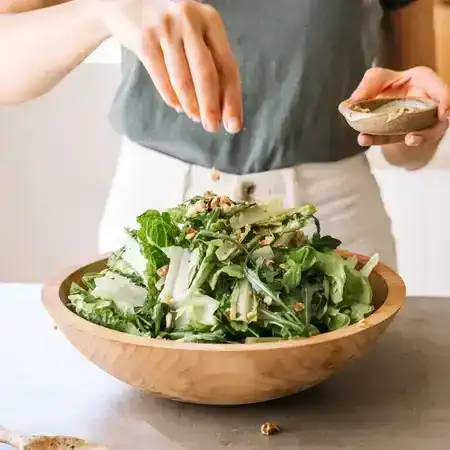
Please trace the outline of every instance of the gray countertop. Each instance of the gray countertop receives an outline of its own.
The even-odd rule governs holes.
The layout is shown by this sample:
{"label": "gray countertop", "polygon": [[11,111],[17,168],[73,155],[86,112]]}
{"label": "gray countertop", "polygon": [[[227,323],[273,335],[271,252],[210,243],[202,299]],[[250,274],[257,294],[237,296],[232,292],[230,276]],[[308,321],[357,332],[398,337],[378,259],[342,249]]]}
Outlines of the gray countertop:
{"label": "gray countertop", "polygon": [[[442,450],[450,447],[450,298],[408,299],[405,306],[381,340],[360,359],[351,363],[345,370],[319,386],[292,397],[259,405],[221,408],[181,404],[145,395],[112,378],[84,359],[52,325],[40,302],[40,287],[36,285],[0,285],[0,424],[29,433],[70,434],[99,441],[109,446],[110,450],[200,450],[237,449],[242,450],[281,449],[335,450],[339,449],[398,450]],[[260,425],[266,421],[276,422],[282,429],[281,434],[265,437],[259,433]]]}

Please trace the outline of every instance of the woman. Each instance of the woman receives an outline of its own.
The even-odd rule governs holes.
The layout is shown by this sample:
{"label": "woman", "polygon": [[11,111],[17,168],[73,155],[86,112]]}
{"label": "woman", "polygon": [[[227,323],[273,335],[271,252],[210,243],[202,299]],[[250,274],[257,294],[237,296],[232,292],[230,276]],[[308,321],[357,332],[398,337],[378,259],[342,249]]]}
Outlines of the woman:
{"label": "woman", "polygon": [[[103,252],[120,247],[123,227],[134,224],[135,217],[147,208],[166,208],[209,188],[238,197],[262,199],[270,195],[282,195],[287,207],[308,202],[316,205],[325,231],[342,239],[345,248],[364,253],[379,252],[383,260],[392,266],[396,264],[394,241],[376,182],[370,172],[364,151],[370,145],[380,145],[389,162],[410,169],[419,169],[431,159],[448,125],[449,96],[447,87],[430,68],[420,67],[404,71],[395,71],[406,67],[434,65],[434,43],[431,0],[382,0],[378,1],[318,0],[291,0],[253,2],[234,0],[214,0],[208,5],[193,1],[181,1],[169,4],[161,0],[74,0],[67,3],[17,15],[5,15],[0,23],[0,58],[9,62],[1,72],[0,98],[4,104],[24,101],[46,92],[75,67],[111,34],[123,44],[123,81],[112,107],[111,118],[115,127],[124,137],[123,148],[100,230],[100,247]],[[434,128],[408,135],[401,141],[365,135],[356,136],[338,114],[337,105],[351,94],[352,99],[372,98],[381,95],[425,95],[440,100],[440,122]],[[36,0],[28,9],[21,0],[8,8],[11,12],[48,6]],[[381,45],[372,39],[374,24],[378,25],[383,15]],[[215,187],[209,177],[212,166],[223,173]],[[378,47],[378,64],[389,69],[368,69]]]}

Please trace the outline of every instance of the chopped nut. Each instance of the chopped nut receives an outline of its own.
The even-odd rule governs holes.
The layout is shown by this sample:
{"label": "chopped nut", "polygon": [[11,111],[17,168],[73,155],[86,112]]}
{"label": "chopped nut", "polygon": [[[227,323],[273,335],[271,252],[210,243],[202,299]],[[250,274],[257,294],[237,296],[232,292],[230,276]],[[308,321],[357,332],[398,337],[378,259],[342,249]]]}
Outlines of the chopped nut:
{"label": "chopped nut", "polygon": [[288,246],[284,243],[278,243],[276,246],[279,248],[285,248]]}
{"label": "chopped nut", "polygon": [[205,200],[201,199],[187,209],[186,216],[186,217],[190,218],[195,216],[199,213],[207,211],[207,206],[204,201]]}
{"label": "chopped nut", "polygon": [[213,192],[208,190],[209,191],[207,191],[203,194],[203,198],[206,200],[210,200],[214,198],[215,196]]}
{"label": "chopped nut", "polygon": [[193,228],[189,228],[187,231],[186,236],[185,236],[187,240],[192,240],[197,234],[197,230],[196,230]]}
{"label": "chopped nut", "polygon": [[280,428],[275,424],[273,423],[267,422],[261,425],[261,434],[266,435],[264,436],[269,436],[274,434],[280,432]]}
{"label": "chopped nut", "polygon": [[272,260],[265,259],[263,263],[266,267],[271,267],[274,263],[274,261]]}
{"label": "chopped nut", "polygon": [[232,205],[232,201],[231,200],[228,196],[224,195],[223,195],[221,196],[220,197],[220,204],[222,205],[226,204],[228,205]]}
{"label": "chopped nut", "polygon": [[305,305],[301,302],[297,302],[294,306],[294,311],[296,312],[300,312],[304,310],[305,309]]}
{"label": "chopped nut", "polygon": [[369,323],[367,319],[363,318],[365,319],[360,320],[358,323],[362,328],[366,328],[369,327]]}
{"label": "chopped nut", "polygon": [[211,171],[211,179],[216,182],[219,181],[221,176],[219,171],[215,168],[213,167]]}
{"label": "chopped nut", "polygon": [[211,200],[210,204],[210,208],[213,209],[220,207],[220,196],[216,196]]}
{"label": "chopped nut", "polygon": [[232,206],[228,204],[222,204],[221,207],[221,211],[226,214],[230,212],[232,208]]}
{"label": "chopped nut", "polygon": [[300,243],[303,242],[304,238],[304,234],[301,230],[297,230],[294,235],[294,240],[296,243]]}
{"label": "chopped nut", "polygon": [[271,305],[273,301],[271,297],[267,296],[265,296],[263,300],[264,303],[269,306]]}
{"label": "chopped nut", "polygon": [[157,275],[163,278],[167,275],[169,267],[170,266],[166,265],[157,270]]}
{"label": "chopped nut", "polygon": [[274,239],[274,237],[269,236],[259,242],[258,245],[263,246],[271,245],[273,243]]}

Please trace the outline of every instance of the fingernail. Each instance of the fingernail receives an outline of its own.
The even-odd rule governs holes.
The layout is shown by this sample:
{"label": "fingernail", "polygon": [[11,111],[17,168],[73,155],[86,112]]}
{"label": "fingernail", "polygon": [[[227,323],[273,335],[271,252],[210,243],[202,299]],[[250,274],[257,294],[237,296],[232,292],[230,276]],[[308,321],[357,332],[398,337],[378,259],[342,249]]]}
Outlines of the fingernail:
{"label": "fingernail", "polygon": [[183,111],[182,107],[180,106],[175,106],[173,107],[177,113],[182,113]]}
{"label": "fingernail", "polygon": [[407,145],[412,146],[419,146],[423,144],[425,140],[423,136],[417,135],[408,135],[405,140]]}
{"label": "fingernail", "polygon": [[218,124],[213,125],[212,123],[204,122],[203,121],[203,126],[205,130],[212,133],[217,131],[218,129]]}
{"label": "fingernail", "polygon": [[190,117],[192,121],[196,123],[200,123],[201,121],[200,117],[194,116],[192,116]]}
{"label": "fingernail", "polygon": [[358,137],[358,143],[359,145],[364,147],[369,146],[371,145],[371,141],[369,137],[365,135],[361,134]]}
{"label": "fingernail", "polygon": [[225,121],[224,126],[227,132],[231,134],[235,134],[239,132],[241,127],[240,122],[240,120],[236,118],[230,118]]}

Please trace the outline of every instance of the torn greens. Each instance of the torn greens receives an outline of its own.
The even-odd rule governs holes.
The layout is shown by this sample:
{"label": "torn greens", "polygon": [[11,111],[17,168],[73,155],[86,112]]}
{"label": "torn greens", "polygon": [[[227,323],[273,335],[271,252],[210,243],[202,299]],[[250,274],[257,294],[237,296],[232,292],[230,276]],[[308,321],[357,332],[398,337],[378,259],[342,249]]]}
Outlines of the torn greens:
{"label": "torn greens", "polygon": [[[356,257],[345,259],[336,250],[341,241],[330,236],[322,235],[315,208],[311,205],[285,210],[278,199],[262,204],[233,201],[227,197],[207,192],[164,212],[150,210],[137,217],[138,229],[125,229],[124,247],[110,256],[106,268],[100,273],[86,274],[80,283],[72,285],[69,298],[72,309],[80,316],[101,326],[136,335],[187,342],[232,343],[266,342],[275,340],[305,338],[344,327],[362,320],[373,312],[372,292],[368,277],[380,259],[375,254],[362,269],[358,270]],[[305,230],[310,224],[317,230],[310,237]]]}

